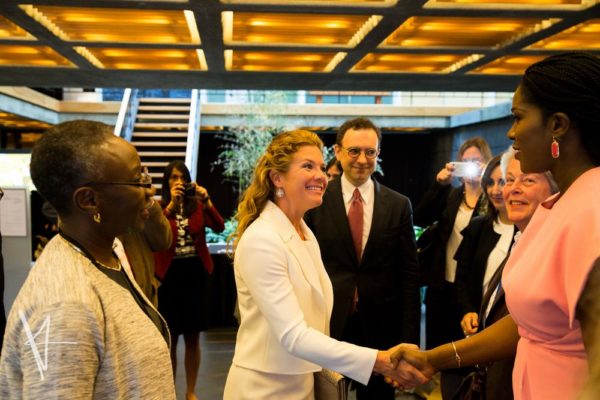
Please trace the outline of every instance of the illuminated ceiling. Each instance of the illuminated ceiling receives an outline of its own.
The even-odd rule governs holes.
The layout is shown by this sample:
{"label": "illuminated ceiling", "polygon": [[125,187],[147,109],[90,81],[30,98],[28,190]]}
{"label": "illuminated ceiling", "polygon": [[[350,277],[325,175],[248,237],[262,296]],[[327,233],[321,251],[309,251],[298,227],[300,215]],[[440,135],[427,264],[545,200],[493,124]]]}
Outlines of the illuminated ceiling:
{"label": "illuminated ceiling", "polygon": [[256,89],[465,91],[511,91],[527,65],[557,51],[584,50],[600,55],[600,0],[251,0],[103,0],[63,0],[27,1],[1,0],[0,5],[0,84],[13,86]]}
{"label": "illuminated ceiling", "polygon": [[20,132],[25,133],[36,132],[40,132],[49,128],[51,125],[47,123],[26,118],[10,113],[0,111],[0,129],[5,129],[11,132]]}

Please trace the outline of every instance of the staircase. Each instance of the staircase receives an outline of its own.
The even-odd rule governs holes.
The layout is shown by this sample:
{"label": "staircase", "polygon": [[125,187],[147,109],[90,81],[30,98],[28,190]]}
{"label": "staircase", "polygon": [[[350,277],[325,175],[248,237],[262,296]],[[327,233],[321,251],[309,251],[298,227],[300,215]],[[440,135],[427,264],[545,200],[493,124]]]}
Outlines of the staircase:
{"label": "staircase", "polygon": [[185,160],[190,112],[190,99],[170,98],[140,98],[135,122],[132,134],[131,142],[136,148],[141,159],[142,166],[146,166],[153,179],[153,185],[157,190],[156,197],[159,198],[162,188],[162,180],[165,167],[173,160]]}

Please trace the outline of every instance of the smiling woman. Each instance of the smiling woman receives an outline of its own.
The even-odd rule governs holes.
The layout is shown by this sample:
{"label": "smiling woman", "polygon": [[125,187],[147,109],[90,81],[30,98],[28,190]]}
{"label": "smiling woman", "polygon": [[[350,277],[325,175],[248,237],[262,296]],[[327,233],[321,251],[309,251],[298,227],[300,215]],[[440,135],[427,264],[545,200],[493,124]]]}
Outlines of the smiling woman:
{"label": "smiling woman", "polygon": [[72,121],[57,125],[46,132],[34,147],[31,159],[31,177],[38,191],[58,211],[60,233],[48,243],[18,294],[9,316],[0,366],[0,398],[36,397],[105,399],[126,398],[148,398],[175,399],[169,356],[169,334],[165,322],[135,282],[117,236],[132,230],[142,230],[152,201],[152,194],[135,148],[125,141],[113,135],[111,127],[97,122],[85,121]]}
{"label": "smiling woman", "polygon": [[228,375],[224,396],[226,400],[289,398],[298,399],[313,399],[313,372],[320,371],[322,366],[335,370],[365,384],[373,372],[392,372],[388,353],[335,340],[329,337],[329,321],[333,304],[333,288],[323,265],[317,240],[302,218],[305,212],[320,205],[327,185],[321,140],[313,132],[298,130],[282,133],[275,137],[257,163],[252,183],[244,194],[237,213],[238,228],[234,235],[234,268],[241,319],[233,362]]}

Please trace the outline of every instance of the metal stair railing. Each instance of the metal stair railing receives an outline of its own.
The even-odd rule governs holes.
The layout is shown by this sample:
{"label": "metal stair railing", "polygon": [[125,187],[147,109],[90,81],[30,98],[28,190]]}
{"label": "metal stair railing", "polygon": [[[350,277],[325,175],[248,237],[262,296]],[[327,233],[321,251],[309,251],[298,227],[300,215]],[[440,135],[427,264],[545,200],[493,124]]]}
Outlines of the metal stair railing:
{"label": "metal stair railing", "polygon": [[188,168],[189,169],[192,181],[196,181],[198,159],[199,155],[200,118],[201,113],[200,94],[198,89],[193,89],[191,92],[191,96],[189,120],[187,138],[185,163]]}
{"label": "metal stair railing", "polygon": [[130,142],[131,142],[139,104],[138,89],[125,88],[123,97],[115,126],[114,133],[117,136],[121,137]]}

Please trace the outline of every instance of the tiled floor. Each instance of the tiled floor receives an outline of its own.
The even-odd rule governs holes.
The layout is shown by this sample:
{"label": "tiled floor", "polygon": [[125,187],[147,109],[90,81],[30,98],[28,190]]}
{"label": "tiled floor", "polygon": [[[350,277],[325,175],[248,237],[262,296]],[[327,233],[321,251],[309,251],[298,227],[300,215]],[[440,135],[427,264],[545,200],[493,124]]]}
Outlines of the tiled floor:
{"label": "tiled floor", "polygon": [[[196,388],[196,392],[199,400],[218,400],[222,399],[224,386],[233,355],[235,343],[235,337],[236,331],[232,328],[225,328],[223,329],[213,329],[206,332],[202,332],[201,339],[202,359]],[[178,342],[177,354],[178,364],[176,381],[177,399],[185,399],[185,374],[183,362],[184,356],[184,342],[181,336]]]}
{"label": "tiled floor", "polygon": [[[199,400],[218,400],[222,399],[224,385],[233,354],[235,343],[235,329],[231,328],[226,328],[222,329],[214,329],[201,333],[202,360],[198,380],[196,392]],[[176,382],[176,386],[178,399],[185,399],[185,379],[183,363],[184,351],[183,337],[179,339],[178,346],[178,364]],[[414,400],[419,399],[419,397],[411,395],[398,395],[396,399],[409,400]],[[429,398],[431,400],[440,399],[439,395],[434,391]],[[349,400],[354,400],[355,397],[351,391]]]}

